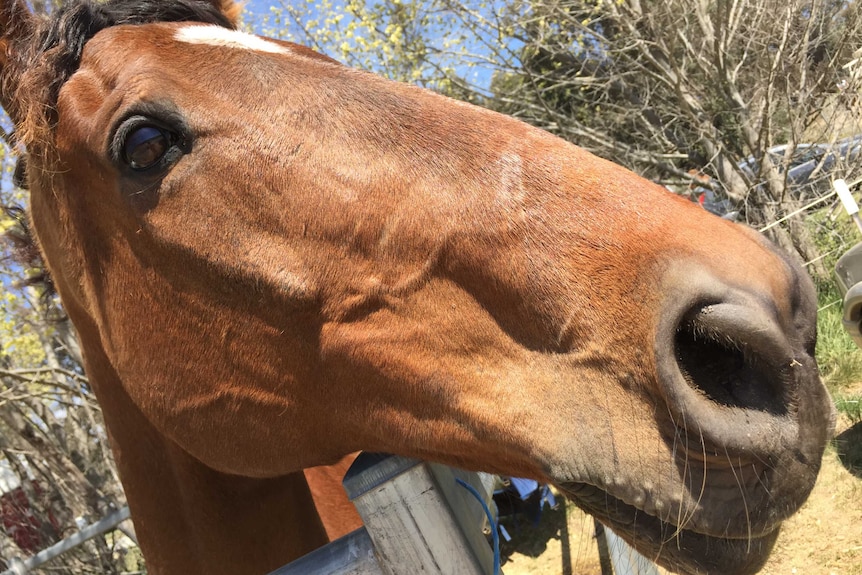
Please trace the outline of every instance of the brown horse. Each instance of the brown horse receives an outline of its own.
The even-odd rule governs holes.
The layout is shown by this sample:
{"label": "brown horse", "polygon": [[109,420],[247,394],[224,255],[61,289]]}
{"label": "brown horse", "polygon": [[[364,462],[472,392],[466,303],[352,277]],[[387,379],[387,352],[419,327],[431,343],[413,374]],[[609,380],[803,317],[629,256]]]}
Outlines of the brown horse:
{"label": "brown horse", "polygon": [[101,403],[142,547],[152,573],[263,573],[327,541],[301,469],[333,462],[358,449],[385,451],[553,483],[650,557],[681,572],[751,573],[763,565],[781,525],[803,502],[812,488],[830,430],[832,408],[815,366],[815,296],[807,276],[754,232],[716,217],[631,173],[519,121],[345,67],[301,47],[235,32],[236,6],[228,0],[72,2],[45,22],[29,13],[23,1],[0,2],[3,51],[1,99],[26,150],[33,226],[67,312],[78,329],[90,378]]}

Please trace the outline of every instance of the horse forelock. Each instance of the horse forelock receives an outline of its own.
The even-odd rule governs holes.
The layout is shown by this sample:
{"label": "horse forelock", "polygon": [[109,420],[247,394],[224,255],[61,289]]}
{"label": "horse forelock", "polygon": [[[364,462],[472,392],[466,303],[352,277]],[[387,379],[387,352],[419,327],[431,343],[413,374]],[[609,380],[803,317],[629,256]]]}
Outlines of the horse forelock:
{"label": "horse forelock", "polygon": [[160,22],[197,22],[235,29],[240,6],[229,0],[214,2],[202,0],[111,0],[103,3],[90,0],[78,0],[64,5],[49,16],[40,20],[29,38],[19,39],[14,47],[14,59],[8,63],[13,69],[4,74],[5,78],[13,77],[16,85],[10,114],[16,126],[16,140],[25,146],[29,154],[39,154],[49,165],[53,126],[57,123],[56,107],[60,89],[78,68],[86,43],[101,30],[117,25],[136,25]]}

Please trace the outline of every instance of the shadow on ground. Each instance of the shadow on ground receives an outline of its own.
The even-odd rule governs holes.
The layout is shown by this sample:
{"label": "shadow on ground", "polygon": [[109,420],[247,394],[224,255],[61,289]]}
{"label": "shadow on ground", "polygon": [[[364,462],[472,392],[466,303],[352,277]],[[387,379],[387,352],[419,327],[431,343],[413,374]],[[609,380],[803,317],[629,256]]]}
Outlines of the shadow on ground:
{"label": "shadow on ground", "polygon": [[564,505],[560,505],[555,509],[545,509],[541,516],[540,520],[536,523],[522,516],[510,516],[501,519],[501,524],[513,539],[507,542],[501,537],[500,545],[501,557],[504,562],[516,552],[531,557],[537,557],[546,551],[549,541],[553,539],[560,539],[562,534],[566,534],[566,514]]}
{"label": "shadow on ground", "polygon": [[586,515],[575,506],[558,495],[557,499],[558,505],[555,509],[545,508],[537,523],[522,515],[502,517],[501,523],[512,538],[508,543],[501,537],[501,556],[505,573],[517,575],[532,575],[540,573],[552,573],[556,575],[599,575],[605,571],[601,570],[592,517]]}
{"label": "shadow on ground", "polygon": [[839,459],[846,469],[856,477],[862,479],[862,422],[858,422],[838,435],[834,440],[835,445]]}

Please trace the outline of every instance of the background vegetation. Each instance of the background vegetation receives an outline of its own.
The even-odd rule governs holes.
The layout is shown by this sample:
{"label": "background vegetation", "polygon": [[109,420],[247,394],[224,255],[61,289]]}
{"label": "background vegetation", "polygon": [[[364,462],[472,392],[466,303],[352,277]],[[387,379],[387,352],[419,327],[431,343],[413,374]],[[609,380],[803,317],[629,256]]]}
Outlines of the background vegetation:
{"label": "background vegetation", "polygon": [[[310,0],[273,3],[259,0],[248,3],[247,27],[308,45],[354,66],[425,87],[523,119],[626,166],[682,195],[703,198],[766,233],[802,261],[819,287],[820,299],[818,362],[844,416],[858,422],[862,417],[862,355],[840,326],[841,300],[830,274],[837,257],[862,238],[838,206],[829,184],[837,176],[857,185],[862,177],[862,154],[841,154],[842,139],[862,133],[862,16],[857,0],[566,0],[498,1]],[[56,300],[40,291],[38,262],[22,267],[12,241],[3,248],[0,266],[0,492],[8,494],[0,518],[0,558],[25,557],[100,518],[124,501],[107,445],[99,410],[88,386],[73,332]],[[131,526],[52,563],[52,572],[130,573],[143,569]],[[13,160],[8,150],[3,157],[0,204],[25,206],[27,197],[10,183]],[[813,142],[833,147],[833,155],[821,154],[802,183],[791,175]],[[12,213],[0,219],[0,229],[13,237],[23,232],[21,218]],[[52,2],[34,2],[35,9],[49,10]]]}

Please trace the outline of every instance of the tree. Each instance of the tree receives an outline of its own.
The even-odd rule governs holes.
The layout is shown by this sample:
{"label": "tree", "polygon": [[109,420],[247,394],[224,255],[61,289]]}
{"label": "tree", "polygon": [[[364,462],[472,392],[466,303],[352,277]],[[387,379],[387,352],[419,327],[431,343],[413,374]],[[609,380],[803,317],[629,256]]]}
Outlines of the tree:
{"label": "tree", "polygon": [[[670,183],[705,173],[713,177],[720,191],[742,208],[747,221],[757,227],[773,222],[812,199],[794,188],[787,169],[807,150],[796,145],[808,141],[833,143],[848,131],[861,129],[859,111],[860,75],[849,68],[862,41],[862,27],[857,2],[790,0],[691,1],[687,0],[541,1],[522,4],[508,18],[520,43],[520,69],[500,72],[495,79],[494,95],[501,110],[522,116],[659,181]],[[798,218],[772,230],[773,239],[808,262],[819,256],[808,229]],[[836,172],[842,175],[859,174],[861,153]],[[789,144],[779,158],[766,152],[778,144]],[[814,266],[814,274],[825,275],[825,269]]]}
{"label": "tree", "polygon": [[[16,242],[6,245],[0,265],[5,290],[0,301],[0,478],[0,558],[25,558],[79,530],[82,524],[96,521],[126,503],[113,462],[100,411],[83,372],[81,356],[73,330],[44,277],[35,251],[13,257]],[[121,573],[141,562],[132,542],[117,535],[110,546],[105,538],[98,538],[54,561],[51,567],[68,572]],[[8,236],[24,241],[26,224],[21,211],[9,210],[2,222]],[[14,190],[3,199],[7,204],[15,199],[22,193]]]}

